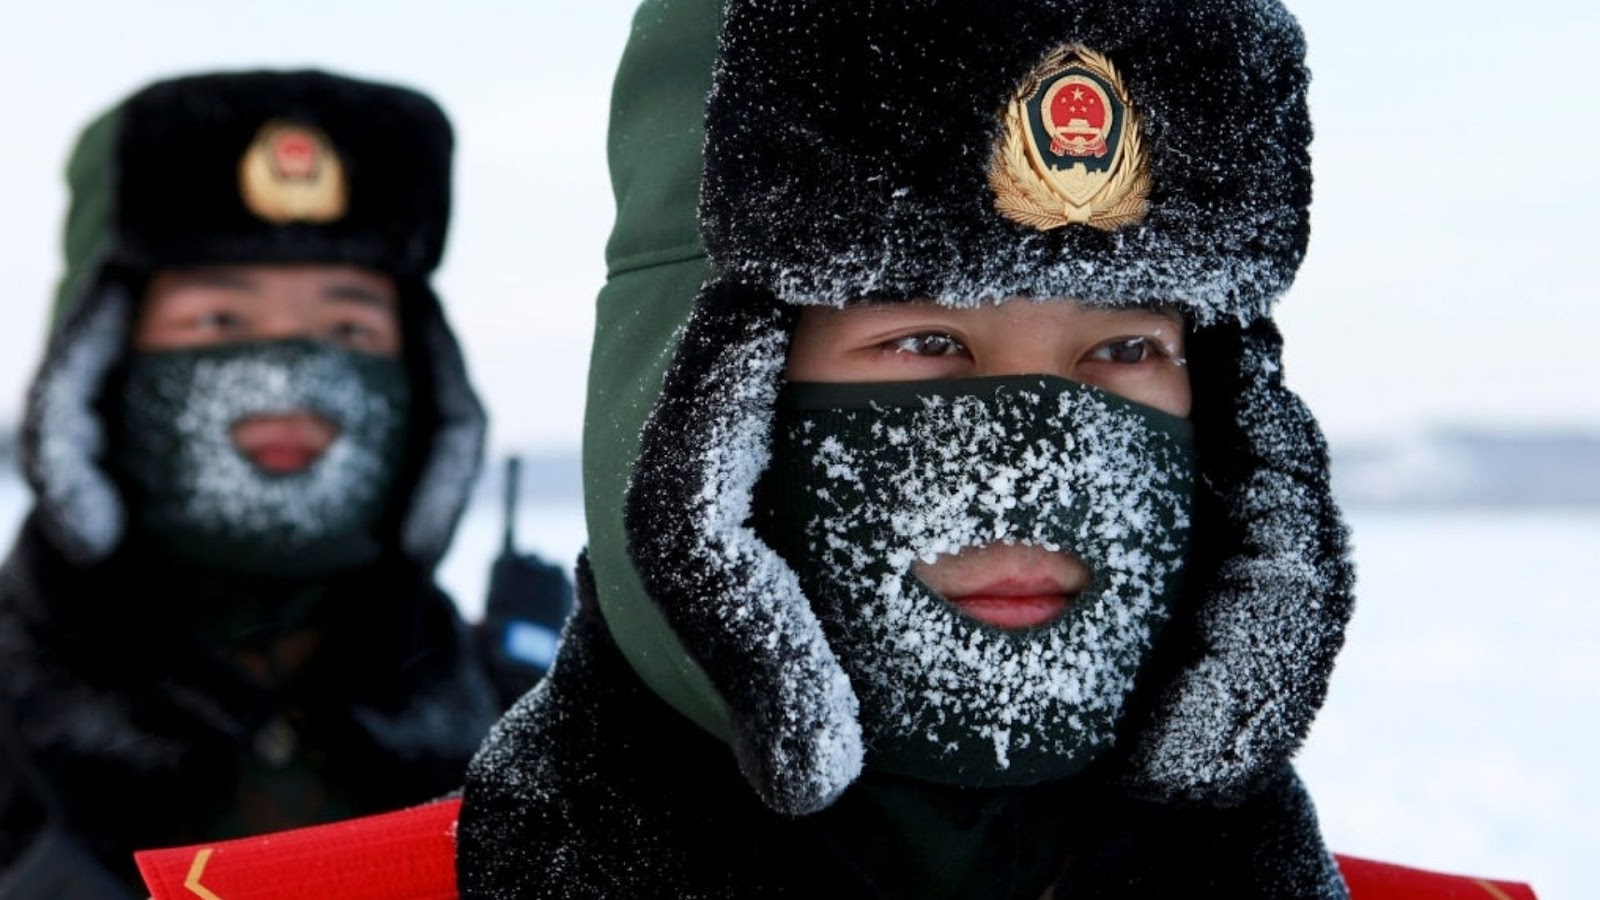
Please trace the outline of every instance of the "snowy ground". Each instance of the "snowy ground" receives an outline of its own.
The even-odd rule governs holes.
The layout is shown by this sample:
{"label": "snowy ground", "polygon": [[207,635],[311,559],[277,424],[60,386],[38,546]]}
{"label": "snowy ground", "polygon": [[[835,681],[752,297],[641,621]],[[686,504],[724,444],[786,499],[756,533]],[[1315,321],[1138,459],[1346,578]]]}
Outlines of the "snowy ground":
{"label": "snowy ground", "polygon": [[[1600,513],[1433,512],[1357,512],[1351,515],[1360,580],[1359,605],[1328,701],[1299,763],[1319,807],[1326,835],[1334,850],[1452,872],[1530,881],[1545,900],[1584,900],[1600,880],[1600,831],[1590,813],[1600,809],[1600,723],[1600,666],[1593,652],[1600,616]],[[500,544],[499,512],[487,491],[465,520],[440,575],[470,618],[482,609],[488,564]],[[519,544],[550,559],[572,559],[583,543],[582,511],[575,504],[538,508],[530,501],[519,516]],[[0,519],[9,529],[23,508],[23,493],[13,480],[0,481]]]}

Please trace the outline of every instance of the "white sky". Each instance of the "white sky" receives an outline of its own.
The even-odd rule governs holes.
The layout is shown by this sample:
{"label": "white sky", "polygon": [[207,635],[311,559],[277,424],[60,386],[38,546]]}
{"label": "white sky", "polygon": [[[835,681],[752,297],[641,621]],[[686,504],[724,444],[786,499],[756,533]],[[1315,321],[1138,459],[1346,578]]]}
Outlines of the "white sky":
{"label": "white sky", "polygon": [[[1346,440],[1439,421],[1600,428],[1600,369],[1587,348],[1600,332],[1600,264],[1589,246],[1599,234],[1600,171],[1591,160],[1600,139],[1600,78],[1592,67],[1600,38],[1600,11],[1576,0],[1289,0],[1306,28],[1312,52],[1317,188],[1311,256],[1281,313],[1290,377],[1334,438]],[[76,131],[96,113],[153,78],[201,70],[310,65],[409,84],[432,94],[453,118],[458,136],[455,220],[440,286],[491,414],[494,448],[574,449],[579,439],[594,296],[603,278],[602,252],[612,213],[603,149],[609,87],[634,4],[628,0],[422,3],[285,0],[247,4],[178,0],[58,0],[52,3],[8,3],[0,36],[0,108],[5,114],[0,161],[0,266],[12,294],[0,327],[0,417],[14,416],[40,351],[49,296],[60,268],[59,233],[66,200],[60,173]]]}

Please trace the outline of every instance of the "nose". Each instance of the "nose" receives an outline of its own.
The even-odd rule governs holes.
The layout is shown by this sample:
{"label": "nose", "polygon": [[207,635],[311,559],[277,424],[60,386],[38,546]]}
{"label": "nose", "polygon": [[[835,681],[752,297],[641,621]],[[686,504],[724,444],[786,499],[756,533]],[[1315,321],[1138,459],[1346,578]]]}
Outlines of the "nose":
{"label": "nose", "polygon": [[1045,374],[1074,379],[1075,370],[1071,353],[1063,345],[1064,327],[1049,317],[1050,310],[1032,300],[1010,300],[998,308],[997,312],[1004,317],[1003,340],[989,341],[977,358],[977,375],[999,376]]}
{"label": "nose", "polygon": [[282,340],[312,338],[316,336],[315,327],[308,317],[292,306],[285,304],[262,316],[256,324],[256,338],[262,340]]}
{"label": "nose", "polygon": [[978,374],[985,376],[999,376],[1045,374],[1068,378],[1074,378],[1074,370],[1065,354],[1054,352],[1048,347],[1031,345],[1039,342],[1029,341],[1030,346],[1006,348],[1002,351],[989,353],[980,361]]}

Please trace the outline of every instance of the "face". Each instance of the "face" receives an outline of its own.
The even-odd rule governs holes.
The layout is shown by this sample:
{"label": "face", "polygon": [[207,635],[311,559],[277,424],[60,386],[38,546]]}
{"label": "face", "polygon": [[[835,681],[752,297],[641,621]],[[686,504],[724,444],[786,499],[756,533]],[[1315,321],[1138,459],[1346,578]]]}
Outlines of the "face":
{"label": "face", "polygon": [[1017,298],[1000,304],[967,309],[949,309],[929,303],[805,309],[795,332],[787,364],[787,378],[797,381],[850,382],[905,381],[1027,374],[1052,374],[1092,386],[1184,418],[1190,409],[1189,380],[1184,364],[1184,323],[1176,312],[1138,309],[1106,310],[1089,308],[1070,301],[1039,302]]}
{"label": "face", "polygon": [[215,265],[159,271],[148,285],[132,341],[135,351],[189,349],[258,341],[299,338],[323,340],[357,352],[394,357],[402,350],[396,286],[388,276],[353,265]]}
{"label": "face", "polygon": [[[1140,309],[1108,310],[1090,308],[1072,301],[1010,300],[1000,304],[955,310],[928,303],[805,309],[795,330],[785,372],[790,381],[847,382],[908,381],[1033,374],[1051,374],[1092,386],[1176,416],[1188,417],[1191,401],[1182,318],[1173,311]],[[913,574],[968,615],[1003,629],[1039,626],[1059,616],[1092,580],[1086,565],[1074,556],[1030,546],[990,544],[914,564]]]}
{"label": "face", "polygon": [[[132,340],[134,351],[184,350],[273,340],[304,339],[323,341],[357,352],[384,357],[397,356],[402,349],[396,286],[388,276],[353,265],[215,265],[157,272],[148,285]],[[334,422],[305,410],[284,410],[250,417],[235,422],[230,433],[236,449],[267,473],[289,474],[306,470],[326,452],[340,432]]]}

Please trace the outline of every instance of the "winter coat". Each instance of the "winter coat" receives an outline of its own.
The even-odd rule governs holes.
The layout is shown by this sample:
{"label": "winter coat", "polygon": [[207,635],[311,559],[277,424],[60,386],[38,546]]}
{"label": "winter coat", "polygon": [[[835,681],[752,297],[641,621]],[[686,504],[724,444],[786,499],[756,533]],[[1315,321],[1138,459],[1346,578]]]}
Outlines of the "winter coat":
{"label": "winter coat", "polygon": [[[727,749],[660,701],[636,676],[612,641],[588,586],[578,616],[570,622],[556,675],[521,703],[541,708],[540,716],[513,715],[515,730],[501,736],[497,751],[546,762],[536,781],[497,792],[474,815],[523,823],[503,840],[459,844],[461,800],[449,799],[386,814],[262,837],[143,852],[138,858],[154,900],[192,899],[197,884],[224,897],[246,892],[256,900],[287,900],[334,891],[347,900],[441,900],[474,895],[571,898],[854,897],[906,896],[875,887],[833,835],[835,812],[804,818],[782,817],[755,799],[737,772],[726,764]],[[1089,823],[1085,841],[1049,898],[1295,896],[1316,873],[1263,865],[1303,857],[1314,848],[1295,845],[1314,833],[1314,810],[1292,771],[1285,769],[1244,804],[1226,811],[1164,808],[1124,796],[1079,796],[1061,811]],[[1350,857],[1334,860],[1354,900],[1535,900],[1527,885],[1428,872]],[[982,874],[985,886],[960,896],[1010,897],[1006,861],[998,858]],[[1010,815],[1003,798],[971,804],[971,827]],[[465,895],[457,891],[458,867],[478,873]],[[848,791],[835,808],[847,811],[852,801]]]}
{"label": "winter coat", "polygon": [[[29,393],[20,451],[35,501],[0,576],[0,898],[140,897],[133,851],[361,814],[434,798],[459,785],[468,759],[500,708],[476,645],[433,575],[467,500],[480,460],[485,419],[429,276],[442,255],[449,204],[450,126],[435,103],[413,91],[314,72],[224,74],[175,79],[144,88],[85,129],[68,169],[72,190],[66,260],[50,341]],[[107,390],[126,355],[140,285],[162,266],[213,262],[227,264],[322,262],[361,265],[392,277],[397,290],[411,400],[406,462],[381,530],[379,560],[275,595],[259,581],[234,580],[219,590],[229,601],[196,606],[198,573],[141,550],[130,531],[124,491],[108,464]],[[288,116],[318,131],[348,166],[349,198],[331,221],[278,221],[246,209],[239,162],[263,128]],[[245,649],[215,622],[245,600],[304,653],[285,675],[246,663]]]}
{"label": "winter coat", "polygon": [[[454,900],[456,893],[455,849],[460,799],[449,798],[413,808],[270,836],[140,853],[140,862],[154,900],[191,900],[202,888],[222,896],[248,896],[254,900],[294,900],[335,890],[343,900]],[[1536,900],[1532,890],[1524,884],[1442,874],[1342,855],[1335,858],[1355,900],[1461,900],[1481,898],[1496,900]]]}
{"label": "winter coat", "polygon": [[[853,803],[863,784],[852,786],[828,811],[805,817],[789,817],[769,809],[751,791],[724,745],[665,704],[642,683],[620,654],[591,597],[566,633],[560,659],[550,678],[505,718],[478,769],[491,765],[524,774],[526,781],[476,779],[469,787],[458,863],[464,897],[661,898],[829,897],[877,898],[907,896],[875,883],[841,841],[847,817],[866,814],[872,807]],[[1311,804],[1293,771],[1284,765],[1238,807],[1222,810],[1152,805],[1110,791],[1063,799],[1060,814],[1086,824],[1056,898],[1285,897],[1321,896],[1332,864],[1321,848]],[[992,857],[972,879],[987,886],[964,897],[1017,898],[1008,858]],[[972,792],[968,825],[975,830],[1011,813],[999,792]]]}
{"label": "winter coat", "polygon": [[[134,850],[272,830],[423,802],[453,790],[497,708],[452,602],[425,577],[396,562],[350,575],[329,586],[325,616],[309,625],[319,636],[311,662],[291,679],[263,683],[235,662],[231,652],[156,605],[162,575],[120,558],[90,570],[67,563],[29,521],[0,573],[0,670],[7,672],[0,730],[0,896],[12,900],[69,896],[116,898],[135,896]],[[104,885],[74,894],[62,885],[92,878]]]}

